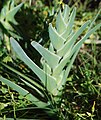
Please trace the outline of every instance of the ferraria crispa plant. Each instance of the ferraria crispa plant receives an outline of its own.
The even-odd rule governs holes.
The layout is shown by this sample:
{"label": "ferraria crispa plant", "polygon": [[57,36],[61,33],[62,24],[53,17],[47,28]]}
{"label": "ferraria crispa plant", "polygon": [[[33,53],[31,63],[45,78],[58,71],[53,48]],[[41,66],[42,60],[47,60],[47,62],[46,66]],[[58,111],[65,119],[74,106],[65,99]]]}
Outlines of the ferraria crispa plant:
{"label": "ferraria crispa plant", "polygon": [[[21,81],[23,82],[29,87],[37,92],[40,96],[44,96],[44,90],[47,90],[50,96],[52,96],[53,101],[58,102],[61,97],[63,87],[65,84],[69,73],[72,67],[72,65],[84,41],[101,26],[101,23],[92,28],[92,23],[89,21],[86,22],[76,31],[73,30],[74,22],[76,14],[76,8],[73,9],[71,13],[70,10],[69,6],[66,5],[63,11],[60,10],[56,18],[56,25],[54,28],[53,26],[50,22],[49,27],[49,33],[50,41],[49,48],[46,48],[44,47],[40,44],[38,42],[32,41],[31,44],[39,53],[42,57],[40,61],[42,65],[42,68],[36,65],[27,55],[20,46],[17,41],[12,38],[11,39],[11,45],[16,53],[17,53],[19,57],[38,77],[43,85],[43,86],[40,85],[33,80],[23,75],[17,71],[10,67],[6,65],[2,64],[3,65],[16,73],[22,77]],[[46,101],[45,102],[37,99],[38,98],[34,96],[26,90],[6,79],[2,77],[1,76],[0,81],[1,81],[13,88],[21,94],[23,95],[27,95],[30,100],[34,102],[34,104],[38,106],[43,105],[50,105],[51,103],[51,101],[49,99]],[[77,42],[76,41],[78,38],[85,30],[87,31],[85,35]],[[38,101],[40,102],[35,102]]]}

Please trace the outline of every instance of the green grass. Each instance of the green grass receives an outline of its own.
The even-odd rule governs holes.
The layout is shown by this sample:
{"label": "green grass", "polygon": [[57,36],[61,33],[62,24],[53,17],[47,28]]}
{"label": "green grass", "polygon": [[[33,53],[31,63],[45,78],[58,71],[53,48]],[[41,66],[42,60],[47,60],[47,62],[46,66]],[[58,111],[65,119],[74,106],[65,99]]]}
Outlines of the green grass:
{"label": "green grass", "polygon": [[79,120],[77,119],[83,120],[81,119],[92,120],[100,120],[101,118],[100,114],[101,114],[100,110],[101,108],[100,103],[101,105],[101,99],[100,101],[101,93],[101,85],[100,87],[101,81],[101,72],[100,70],[101,64],[100,60],[99,49],[101,47],[95,48],[93,46],[91,50],[91,46],[87,47],[86,45],[87,48],[82,50],[82,52],[80,52],[75,62],[75,64],[71,72],[71,76],[70,77],[67,81],[66,87],[64,95],[64,102],[65,100],[64,106],[68,107],[66,112],[70,115],[70,117],[69,119]]}

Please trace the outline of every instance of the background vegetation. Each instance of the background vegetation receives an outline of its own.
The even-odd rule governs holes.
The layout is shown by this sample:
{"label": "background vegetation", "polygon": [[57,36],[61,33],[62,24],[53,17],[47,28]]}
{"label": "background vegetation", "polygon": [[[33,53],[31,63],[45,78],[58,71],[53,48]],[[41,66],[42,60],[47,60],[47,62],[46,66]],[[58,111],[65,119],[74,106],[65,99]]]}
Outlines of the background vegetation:
{"label": "background vegetation", "polygon": [[[35,63],[39,65],[40,56],[37,52],[30,44],[32,40],[38,41],[42,40],[41,44],[47,46],[49,42],[48,26],[51,21],[54,25],[55,19],[56,14],[61,6],[62,9],[63,4],[67,4],[72,7],[75,6],[77,7],[77,12],[75,24],[76,25],[75,30],[86,21],[90,19],[92,20],[98,12],[101,7],[101,3],[100,0],[63,0],[63,2],[56,0],[26,0],[21,6],[15,15],[14,14],[15,21],[9,21],[7,17],[2,13],[2,9],[9,3],[8,7],[7,12],[11,9],[10,6],[12,4],[12,0],[2,0],[0,3],[0,16],[3,15],[5,16],[0,17],[0,76],[2,76],[11,80],[14,78],[16,83],[26,88],[26,86],[22,84],[18,81],[19,77],[4,66],[1,63],[4,63],[8,65],[22,73],[28,76],[29,78],[38,79],[32,72],[23,62],[16,58],[16,56],[10,45],[9,38],[13,36],[16,39],[27,54]],[[61,104],[59,111],[65,115],[64,119],[69,120],[101,120],[101,63],[101,28],[94,33],[94,34],[90,36],[89,40],[84,43],[78,55],[70,73],[69,78],[67,78],[67,82],[64,91],[63,89],[63,94]],[[59,118],[55,118],[57,113],[54,114],[53,111],[46,110],[44,109],[38,108],[29,101],[24,97],[20,95],[16,92],[0,81],[0,115],[3,119],[8,118],[27,118],[47,120],[55,120]],[[15,0],[14,6],[16,6],[24,1],[22,0]],[[94,24],[100,23],[101,15],[100,14]],[[3,24],[2,19],[4,22]],[[33,55],[32,53],[33,50]]]}

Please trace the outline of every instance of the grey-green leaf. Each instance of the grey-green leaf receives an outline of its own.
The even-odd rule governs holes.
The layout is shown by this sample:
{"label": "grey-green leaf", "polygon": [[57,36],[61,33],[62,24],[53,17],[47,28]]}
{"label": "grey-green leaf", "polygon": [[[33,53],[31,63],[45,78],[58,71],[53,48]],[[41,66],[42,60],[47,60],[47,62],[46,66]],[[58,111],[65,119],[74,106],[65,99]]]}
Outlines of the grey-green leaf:
{"label": "grey-green leaf", "polygon": [[49,35],[51,42],[56,50],[60,49],[64,44],[65,39],[58,33],[57,32],[55,28],[53,28],[51,22],[49,25]]}
{"label": "grey-green leaf", "polygon": [[79,50],[81,46],[84,41],[92,34],[99,28],[101,27],[101,23],[95,26],[95,27],[90,30],[89,29],[89,33],[88,31],[83,38],[75,44],[74,48],[73,46],[72,54],[76,51],[78,51],[78,48]]}
{"label": "grey-green leaf", "polygon": [[20,4],[17,6],[13,8],[8,12],[7,11],[6,18],[7,20],[14,23],[14,24],[18,24],[17,23],[14,18],[15,14],[16,14],[23,4],[22,2],[21,4]]}
{"label": "grey-green leaf", "polygon": [[51,52],[47,49],[43,47],[38,43],[34,41],[32,41],[31,45],[32,43],[32,45],[42,56],[50,66],[50,67],[54,69],[57,65],[60,59],[60,57],[55,54]]}
{"label": "grey-green leaf", "polygon": [[62,34],[66,28],[66,25],[62,16],[61,10],[60,10],[56,19],[56,24],[57,32],[60,34]]}
{"label": "grey-green leaf", "polygon": [[67,36],[71,33],[74,22],[74,21],[76,14],[76,8],[74,8],[70,16],[69,22],[68,23],[66,27],[67,28],[63,30],[65,30],[62,34],[62,35],[65,39],[66,37]]}
{"label": "grey-green leaf", "polygon": [[83,24],[85,25],[82,25],[76,33],[72,36],[70,40],[67,41],[63,47],[59,50],[58,50],[57,54],[62,57],[63,56],[66,54],[73,45],[78,37],[86,28],[90,22],[91,21],[87,21],[87,22]]}
{"label": "grey-green leaf", "polygon": [[5,78],[1,77],[0,76],[0,81],[4,83],[13,89],[21,94],[21,95],[26,96],[27,99],[33,102],[35,102],[33,103],[37,106],[44,106],[44,108],[47,104],[40,101],[26,90],[18,85]]}
{"label": "grey-green leaf", "polygon": [[68,23],[69,16],[70,12],[70,9],[68,5],[65,5],[65,7],[63,11],[63,17],[66,24]]}
{"label": "grey-green leaf", "polygon": [[49,91],[52,92],[53,92],[54,86],[56,89],[57,84],[56,86],[56,81],[54,77],[51,76],[46,73],[35,64],[26,54],[17,42],[17,41],[12,38],[10,39],[11,43],[11,44],[16,53],[19,55],[20,59],[26,63],[29,67],[30,68],[31,68],[34,73],[38,76],[44,85],[46,85],[46,81],[47,82],[47,86],[46,86]]}

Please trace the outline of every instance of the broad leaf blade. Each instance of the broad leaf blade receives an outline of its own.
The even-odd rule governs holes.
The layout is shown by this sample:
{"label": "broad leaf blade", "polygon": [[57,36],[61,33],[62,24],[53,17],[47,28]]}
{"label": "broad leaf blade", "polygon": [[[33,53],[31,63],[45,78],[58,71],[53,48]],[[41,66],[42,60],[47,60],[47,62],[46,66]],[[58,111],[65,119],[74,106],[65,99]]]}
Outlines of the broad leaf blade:
{"label": "broad leaf blade", "polygon": [[71,51],[70,54],[69,54],[63,59],[61,61],[54,70],[53,73],[54,78],[55,77],[59,76],[63,69],[66,65],[68,62],[71,62],[69,61],[71,56]]}
{"label": "broad leaf blade", "polygon": [[[26,84],[26,86],[31,90],[27,90],[31,93],[32,93],[32,96],[35,91],[37,95],[38,94],[42,97],[44,97],[44,93],[43,95],[42,91],[38,90],[35,86],[34,88],[34,85],[33,85],[25,80],[26,79],[19,78],[22,82]],[[44,89],[44,88],[43,87],[43,89]]]}
{"label": "broad leaf blade", "polygon": [[43,84],[45,84],[45,76],[46,76],[44,72],[30,59],[23,50],[17,42],[17,41],[12,38],[11,39],[11,44],[13,48],[20,58],[20,59],[26,63],[38,77],[39,77]]}
{"label": "broad leaf blade", "polygon": [[62,16],[61,9],[60,12],[59,12],[57,17],[56,20],[56,24],[57,32],[60,34],[62,34],[66,28],[66,25]]}
{"label": "broad leaf blade", "polygon": [[60,59],[60,57],[53,53],[48,50],[40,45],[40,44],[34,41],[32,41],[31,45],[39,52],[46,61],[50,66],[51,68],[55,68],[58,63]]}
{"label": "broad leaf blade", "polygon": [[85,40],[98,29],[101,27],[101,23],[97,25],[88,32],[86,34],[82,39],[75,44],[71,53],[72,54],[76,51],[78,51],[78,48],[79,50]]}
{"label": "broad leaf blade", "polygon": [[13,24],[17,24],[17,23],[14,18],[15,14],[16,14],[23,4],[22,2],[21,4],[20,4],[17,6],[13,8],[8,12],[7,11],[6,18],[9,22],[15,23]]}
{"label": "broad leaf blade", "polygon": [[35,64],[26,54],[17,42],[18,41],[15,41],[12,37],[11,39],[11,44],[16,53],[19,55],[20,59],[26,63],[29,67],[30,68],[31,68],[34,73],[38,76],[44,85],[45,87],[46,83],[47,80],[47,87],[46,85],[47,91],[48,89],[51,93],[52,92],[55,86],[55,89],[57,87],[55,78],[51,76],[46,73]]}
{"label": "broad leaf blade", "polygon": [[[7,78],[0,77],[0,81],[4,83],[15,90],[16,91],[20,93],[21,95],[25,96],[29,94],[29,92],[21,87],[14,83],[9,80],[5,79]],[[33,101],[37,101],[39,99],[32,97],[34,98]]]}
{"label": "broad leaf blade", "polygon": [[[100,24],[94,27],[94,28],[89,31],[81,40],[74,45],[73,49],[71,51],[69,54],[67,54],[67,57],[64,57],[64,59],[62,60],[61,61],[60,64],[54,69],[53,76],[58,76],[61,72],[67,63],[67,62],[69,63],[68,65],[70,66],[67,66],[67,69],[66,69],[66,75],[68,75],[71,68],[72,64],[74,62],[75,58],[82,44],[94,32],[101,26],[101,24]],[[71,56],[74,56],[71,58]],[[73,55],[73,54],[75,54]],[[70,58],[71,58],[71,59]],[[69,59],[70,59],[70,60]],[[70,62],[70,63],[69,62]]]}
{"label": "broad leaf blade", "polygon": [[76,14],[76,8],[74,8],[70,16],[70,18],[66,28],[64,32],[63,34],[62,32],[62,37],[64,38],[68,38],[67,37],[71,32],[74,22],[74,21]]}
{"label": "broad leaf blade", "polygon": [[58,34],[60,33],[57,33],[56,29],[52,27],[52,24],[50,24],[49,27],[49,34],[51,42],[56,50],[60,49],[64,44],[64,40],[65,42],[64,38],[60,37],[62,36]]}
{"label": "broad leaf blade", "polygon": [[47,72],[45,73],[51,74],[51,69],[48,64],[47,64],[43,58],[41,58],[41,63],[43,67],[44,72]]}
{"label": "broad leaf blade", "polygon": [[[65,79],[67,77],[69,73],[73,63],[76,57],[78,52],[79,52],[80,48],[81,47],[83,42],[93,33],[99,28],[101,27],[101,23],[97,25],[86,34],[80,41],[76,43],[72,51],[71,50],[71,54],[74,56],[71,58],[69,65],[68,64],[67,68],[65,72],[65,77],[66,75]],[[73,54],[74,54],[75,55],[73,55]]]}
{"label": "broad leaf blade", "polygon": [[65,7],[63,11],[63,17],[66,24],[67,24],[69,17],[70,9],[68,5],[65,5]]}
{"label": "broad leaf blade", "polygon": [[66,81],[66,79],[68,76],[71,69],[73,63],[79,51],[79,48],[74,54],[72,58],[70,60],[69,65],[68,63],[67,67],[65,71],[64,80],[62,83],[62,85],[64,85]]}
{"label": "broad leaf blade", "polygon": [[85,24],[81,26],[77,32],[73,35],[71,39],[67,41],[63,47],[57,52],[58,55],[62,57],[63,56],[66,54],[73,45],[78,37],[86,28],[90,22],[90,21],[85,22],[87,23],[83,23]]}
{"label": "broad leaf blade", "polygon": [[53,53],[55,53],[54,48],[51,42],[49,46],[49,51]]}
{"label": "broad leaf blade", "polygon": [[43,88],[37,83],[33,80],[26,76],[20,72],[9,66],[3,63],[1,63],[1,64],[10,70],[18,75],[23,78],[27,81],[29,82],[38,88],[40,88],[42,91]]}
{"label": "broad leaf blade", "polygon": [[44,103],[40,101],[26,90],[21,87],[18,85],[12,82],[5,78],[1,77],[0,76],[0,81],[4,83],[19,93],[23,96],[26,96],[27,99],[33,102],[35,102],[33,103],[37,106],[43,106],[41,105],[46,106],[46,103]]}

